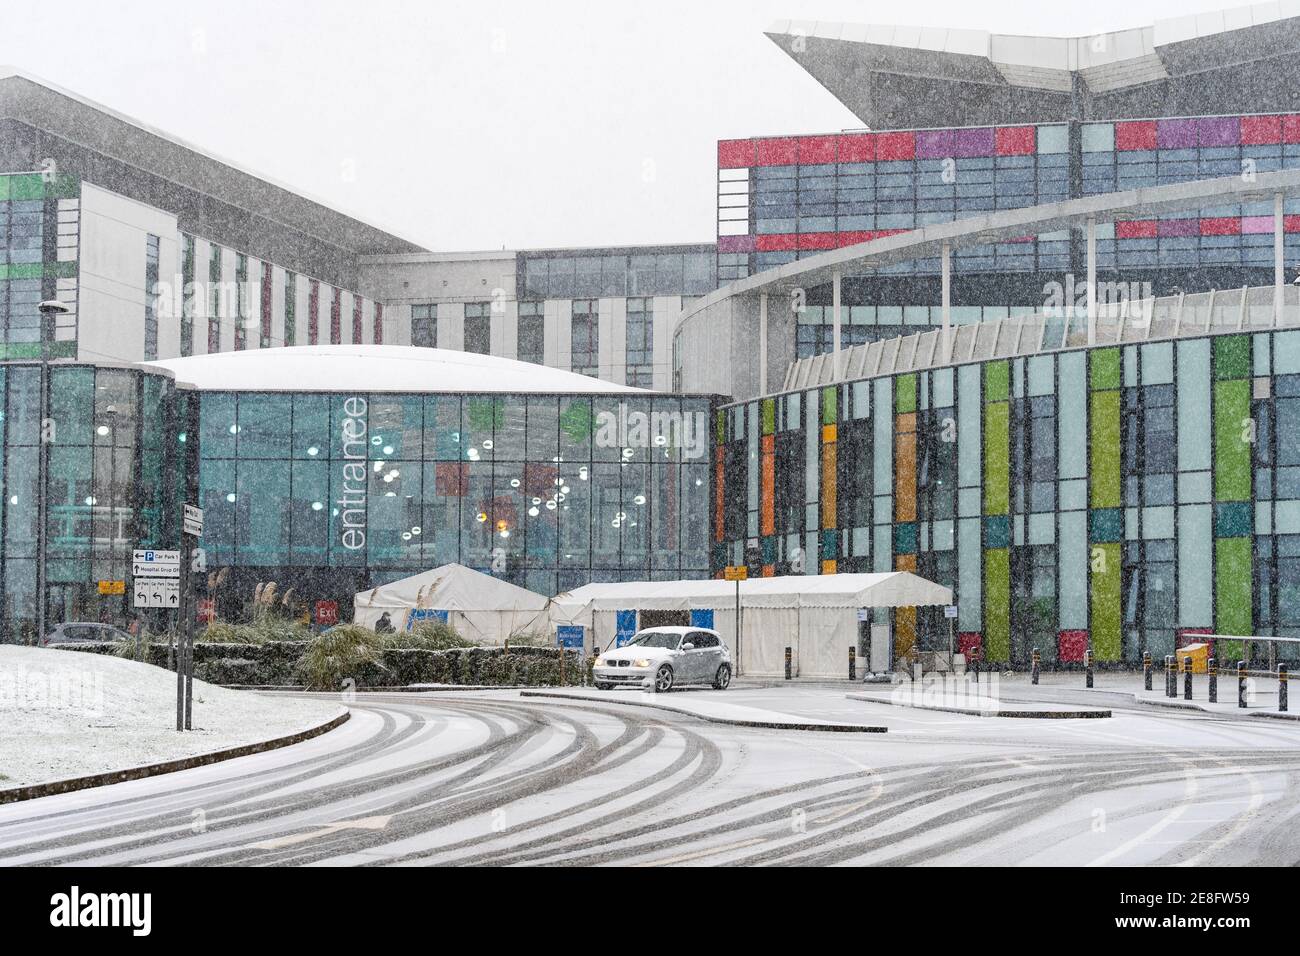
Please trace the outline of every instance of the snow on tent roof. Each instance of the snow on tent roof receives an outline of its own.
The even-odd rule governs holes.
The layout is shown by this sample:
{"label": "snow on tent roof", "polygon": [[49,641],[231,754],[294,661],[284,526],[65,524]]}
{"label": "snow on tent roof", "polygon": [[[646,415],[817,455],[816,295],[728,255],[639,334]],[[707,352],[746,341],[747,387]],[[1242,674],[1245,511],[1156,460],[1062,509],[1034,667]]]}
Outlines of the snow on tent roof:
{"label": "snow on tent roof", "polygon": [[450,563],[356,594],[355,606],[358,610],[371,608],[387,610],[407,609],[415,606],[418,594],[421,607],[452,611],[541,610],[550,601],[547,597],[457,563]]}
{"label": "snow on tent roof", "polygon": [[[740,583],[741,599],[745,607],[850,607],[855,608],[947,605],[952,603],[952,590],[908,572],[862,574],[800,575],[749,579]],[[735,600],[736,586],[734,582],[716,579],[705,580],[651,581],[591,584],[557,596],[553,604],[563,613],[573,615],[585,610],[674,610],[727,607]]]}
{"label": "snow on tent roof", "polygon": [[499,357],[445,349],[387,345],[319,345],[246,350],[164,360],[145,364],[173,372],[177,382],[205,390],[238,391],[297,391],[360,392],[609,394],[614,393],[650,394],[647,390],[617,384],[570,372]]}

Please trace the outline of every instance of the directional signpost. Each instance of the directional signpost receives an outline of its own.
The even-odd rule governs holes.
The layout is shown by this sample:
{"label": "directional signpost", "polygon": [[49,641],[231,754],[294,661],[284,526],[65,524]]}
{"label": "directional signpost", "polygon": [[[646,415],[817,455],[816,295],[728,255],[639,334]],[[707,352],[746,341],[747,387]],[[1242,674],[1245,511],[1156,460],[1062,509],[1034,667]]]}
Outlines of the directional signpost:
{"label": "directional signpost", "polygon": [[144,549],[133,551],[133,603],[135,608],[158,608],[175,609],[180,606],[180,551],[151,550]]}

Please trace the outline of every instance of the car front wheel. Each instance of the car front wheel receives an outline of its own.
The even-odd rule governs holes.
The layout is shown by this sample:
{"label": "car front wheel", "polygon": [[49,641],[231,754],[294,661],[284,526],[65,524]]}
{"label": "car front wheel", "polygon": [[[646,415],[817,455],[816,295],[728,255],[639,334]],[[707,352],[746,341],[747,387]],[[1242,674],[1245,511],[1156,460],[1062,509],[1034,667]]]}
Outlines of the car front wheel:
{"label": "car front wheel", "polygon": [[656,674],[654,684],[654,689],[656,693],[665,693],[671,690],[674,682],[674,675],[671,667],[665,664],[659,668]]}
{"label": "car front wheel", "polygon": [[723,690],[728,687],[731,679],[731,669],[729,665],[723,664],[718,669],[715,675],[712,686],[716,689]]}

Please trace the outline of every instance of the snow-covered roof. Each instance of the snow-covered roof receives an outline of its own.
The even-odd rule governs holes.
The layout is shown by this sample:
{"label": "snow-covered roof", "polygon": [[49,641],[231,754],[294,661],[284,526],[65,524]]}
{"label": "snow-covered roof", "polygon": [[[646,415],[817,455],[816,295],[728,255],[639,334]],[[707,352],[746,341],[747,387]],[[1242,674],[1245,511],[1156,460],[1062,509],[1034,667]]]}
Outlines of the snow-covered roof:
{"label": "snow-covered roof", "polygon": [[545,596],[457,563],[450,563],[356,594],[355,601],[357,611],[373,609],[376,618],[382,610],[395,611],[416,607],[462,611],[509,610],[542,610],[550,600]]}
{"label": "snow-covered roof", "polygon": [[[784,576],[748,579],[740,583],[742,605],[748,607],[850,607],[855,608],[947,605],[952,603],[952,590],[908,572]],[[703,580],[652,581],[589,584],[557,596],[552,603],[565,614],[575,615],[585,610],[676,610],[728,607],[735,601],[736,584],[730,581],[709,579]]]}
{"label": "snow-covered roof", "polygon": [[608,394],[619,393],[648,394],[647,390],[626,386],[567,371],[494,356],[436,348],[384,345],[318,345],[247,350],[171,359],[145,364],[171,371],[178,383],[212,391],[301,391],[356,392]]}

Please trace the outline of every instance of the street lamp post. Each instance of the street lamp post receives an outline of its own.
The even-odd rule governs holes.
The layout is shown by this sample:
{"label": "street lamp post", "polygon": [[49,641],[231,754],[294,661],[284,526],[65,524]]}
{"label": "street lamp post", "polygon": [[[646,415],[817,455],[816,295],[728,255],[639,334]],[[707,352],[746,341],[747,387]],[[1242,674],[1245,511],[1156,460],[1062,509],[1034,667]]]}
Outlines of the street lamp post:
{"label": "street lamp post", "polygon": [[50,349],[54,339],[56,317],[72,311],[67,305],[57,300],[46,300],[37,305],[40,316],[40,405],[37,495],[38,514],[37,567],[37,630],[36,639],[38,643],[46,635],[47,599],[47,488],[50,433],[47,429],[50,415],[49,400],[49,373]]}

